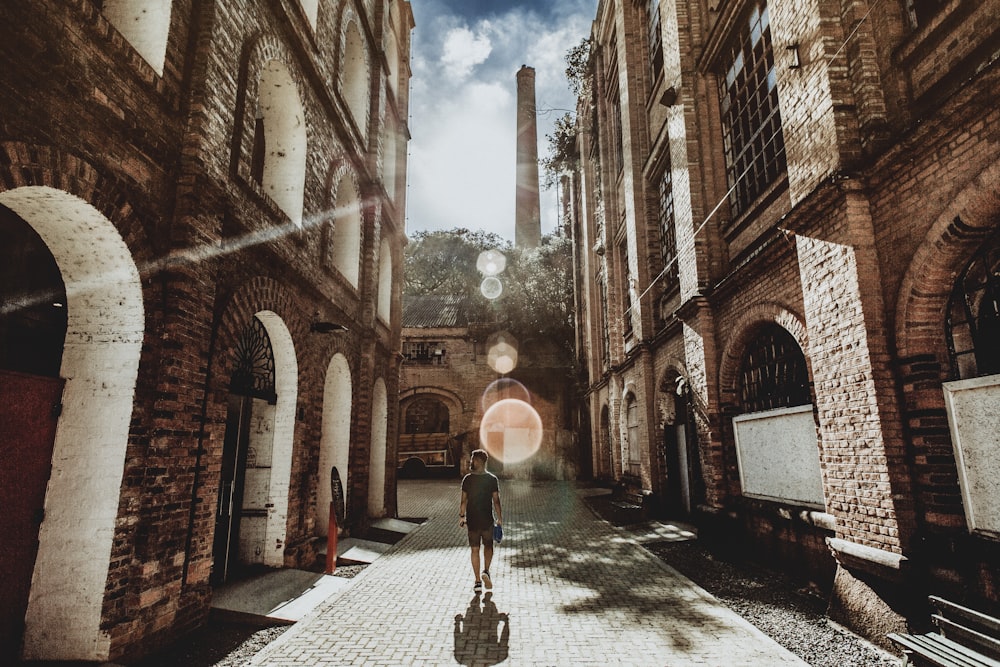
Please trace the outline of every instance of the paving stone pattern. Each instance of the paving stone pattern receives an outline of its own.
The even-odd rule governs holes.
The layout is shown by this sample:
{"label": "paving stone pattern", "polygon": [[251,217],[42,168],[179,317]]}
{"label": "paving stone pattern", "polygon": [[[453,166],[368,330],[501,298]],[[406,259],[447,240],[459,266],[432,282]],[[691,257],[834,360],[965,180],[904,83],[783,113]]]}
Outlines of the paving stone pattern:
{"label": "paving stone pattern", "polygon": [[351,587],[333,596],[257,655],[251,664],[272,666],[297,665],[585,665],[768,666],[805,664],[689,580],[644,550],[629,535],[600,519],[586,507],[581,497],[590,491],[565,482],[504,481],[501,488],[506,533],[493,561],[493,593],[475,597],[465,530],[458,527],[459,482],[409,481],[400,483],[399,510],[402,517],[427,517],[424,523],[357,576]]}

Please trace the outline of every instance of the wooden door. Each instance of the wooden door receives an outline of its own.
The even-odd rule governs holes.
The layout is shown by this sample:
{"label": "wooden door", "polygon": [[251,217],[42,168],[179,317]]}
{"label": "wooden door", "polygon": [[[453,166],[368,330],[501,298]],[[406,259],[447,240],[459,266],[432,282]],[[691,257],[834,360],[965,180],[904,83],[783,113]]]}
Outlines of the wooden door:
{"label": "wooden door", "polygon": [[19,651],[33,570],[37,554],[39,529],[44,517],[45,492],[50,474],[54,439],[64,381],[60,379],[0,370],[0,537],[0,661],[10,665]]}

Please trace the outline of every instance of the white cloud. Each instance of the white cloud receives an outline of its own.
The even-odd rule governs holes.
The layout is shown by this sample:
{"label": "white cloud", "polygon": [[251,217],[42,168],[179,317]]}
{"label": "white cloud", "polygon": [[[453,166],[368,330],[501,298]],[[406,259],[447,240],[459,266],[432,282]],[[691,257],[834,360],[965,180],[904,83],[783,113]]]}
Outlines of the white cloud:
{"label": "white cloud", "polygon": [[[516,74],[522,63],[535,68],[539,155],[545,157],[554,121],[576,105],[565,79],[565,53],[589,34],[598,1],[538,2],[538,10],[520,7],[487,17],[462,17],[433,0],[414,6],[417,22],[411,56],[411,133],[407,203],[407,232],[463,227],[494,232],[513,241],[515,185]],[[556,229],[557,207],[554,191],[541,192],[542,232],[549,233]]]}
{"label": "white cloud", "polygon": [[458,79],[464,79],[472,73],[474,67],[484,62],[489,57],[492,47],[489,36],[482,29],[474,33],[468,27],[459,27],[448,31],[443,40],[442,54],[440,60],[441,64],[449,75]]}

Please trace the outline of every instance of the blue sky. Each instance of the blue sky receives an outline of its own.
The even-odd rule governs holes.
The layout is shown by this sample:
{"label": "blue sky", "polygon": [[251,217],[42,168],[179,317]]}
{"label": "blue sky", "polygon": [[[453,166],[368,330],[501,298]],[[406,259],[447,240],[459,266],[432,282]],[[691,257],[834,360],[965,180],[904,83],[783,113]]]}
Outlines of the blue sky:
{"label": "blue sky", "polygon": [[[589,34],[598,0],[541,0],[532,2],[508,0],[411,0],[416,26],[412,34],[411,65],[410,132],[406,234],[422,230],[451,229],[458,227],[486,230],[513,241],[516,102],[516,73],[523,63],[536,69],[539,157],[545,156],[554,120],[576,105],[565,80],[565,53]],[[542,233],[554,231],[557,211],[554,191],[541,192]]]}

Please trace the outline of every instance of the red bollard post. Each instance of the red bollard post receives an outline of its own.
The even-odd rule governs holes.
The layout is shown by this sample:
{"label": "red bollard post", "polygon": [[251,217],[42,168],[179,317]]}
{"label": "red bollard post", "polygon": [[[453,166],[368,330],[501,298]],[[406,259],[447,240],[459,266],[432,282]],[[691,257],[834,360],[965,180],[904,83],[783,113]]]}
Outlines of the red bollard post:
{"label": "red bollard post", "polygon": [[328,534],[326,565],[326,574],[333,574],[336,568],[337,552],[337,531],[338,533],[337,520],[334,504],[331,500],[329,511]]}

